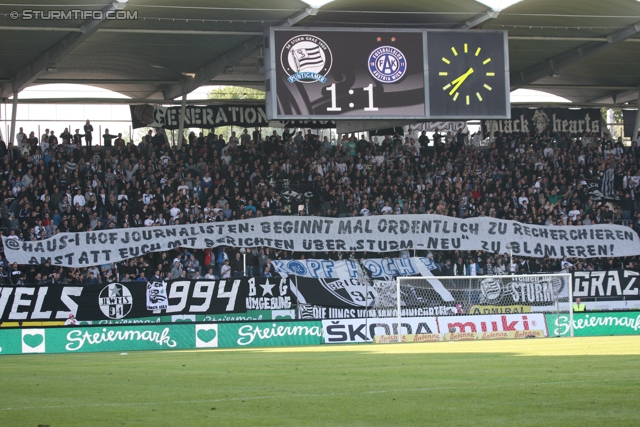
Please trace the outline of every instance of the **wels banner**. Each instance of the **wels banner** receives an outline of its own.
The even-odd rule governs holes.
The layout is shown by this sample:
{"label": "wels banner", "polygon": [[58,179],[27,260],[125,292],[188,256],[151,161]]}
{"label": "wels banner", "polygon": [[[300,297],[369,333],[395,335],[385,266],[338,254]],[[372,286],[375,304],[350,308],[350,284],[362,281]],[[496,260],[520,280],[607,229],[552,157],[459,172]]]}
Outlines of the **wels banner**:
{"label": "wels banner", "polygon": [[527,314],[493,315],[458,316],[444,317],[438,317],[440,333],[490,332],[503,331],[518,331],[543,330],[546,337],[547,331],[545,319],[543,313],[531,313]]}
{"label": "wels banner", "polygon": [[[397,318],[370,318],[368,319],[355,319],[323,320],[322,325],[324,332],[324,342],[328,344],[333,343],[354,343],[371,342],[376,335],[387,335],[398,334],[398,323]],[[400,331],[401,334],[429,334],[438,333],[438,324],[435,317],[421,317],[419,318],[401,318],[402,323]]]}
{"label": "wels banner", "polygon": [[180,247],[205,249],[219,246],[250,247],[264,246],[299,252],[324,251],[375,251],[386,252],[406,249],[431,250],[484,250],[501,254],[509,244],[515,256],[562,258],[564,256],[585,258],[640,255],[640,239],[634,230],[618,225],[566,226],[539,226],[485,217],[462,219],[437,215],[383,215],[370,217],[301,219],[277,216],[210,224],[184,225],[71,233],[61,233],[43,241],[24,241],[2,236],[6,258],[11,262],[22,264],[41,264],[50,258],[54,266],[83,267],[121,261],[149,253]]}
{"label": "wels banner", "polygon": [[513,133],[511,132],[532,133],[537,132],[541,134],[547,131],[551,131],[555,133],[560,133],[564,132],[571,133],[595,132],[600,133],[601,129],[606,129],[599,109],[580,109],[576,110],[564,108],[539,108],[535,109],[525,108],[511,108],[511,120],[482,120],[482,129],[484,134],[498,132]]}
{"label": "wels banner", "polygon": [[147,305],[149,295],[146,282],[129,282],[87,286],[55,285],[6,287],[0,287],[0,321],[46,320],[65,319],[72,313],[80,320],[114,320],[126,318],[139,318],[151,316],[155,314],[217,314],[246,312],[246,302],[249,292],[248,278],[213,281],[179,280],[166,282],[166,309],[156,310],[157,304]]}
{"label": "wels banner", "polygon": [[623,270],[614,270],[610,271],[586,272],[577,272],[573,273],[573,296],[583,298],[608,298],[618,300],[640,300],[640,273],[635,271]]}
{"label": "wels banner", "polygon": [[[619,313],[613,313],[574,313],[574,320],[573,324],[574,332],[574,336],[596,336],[619,335],[640,335],[640,313],[635,312]],[[570,336],[570,318],[569,314],[562,314],[560,315],[546,315],[546,319],[550,335],[555,336]]]}

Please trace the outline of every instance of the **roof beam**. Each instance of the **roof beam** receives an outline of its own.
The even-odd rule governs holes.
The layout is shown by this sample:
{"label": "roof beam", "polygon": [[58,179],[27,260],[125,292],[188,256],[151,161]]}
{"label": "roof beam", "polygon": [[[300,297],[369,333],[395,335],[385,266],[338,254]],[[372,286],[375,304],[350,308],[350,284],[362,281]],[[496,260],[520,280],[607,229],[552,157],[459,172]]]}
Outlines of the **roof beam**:
{"label": "roof beam", "polygon": [[[202,66],[196,71],[194,76],[183,79],[181,83],[175,84],[165,88],[162,92],[164,99],[174,99],[189,93],[206,83],[224,71],[225,68],[233,66],[256,52],[263,43],[263,36],[255,36],[250,38],[207,63]],[[294,26],[308,17],[316,14],[319,9],[313,8],[308,8],[303,11],[296,13],[280,24],[280,26],[287,27]]]}
{"label": "roof beam", "polygon": [[597,98],[589,101],[591,103],[603,103],[622,104],[633,101],[638,99],[638,88],[629,90],[623,91],[618,90]]}
{"label": "roof beam", "polygon": [[488,21],[495,19],[499,16],[499,11],[489,10],[485,12],[477,15],[466,21],[460,28],[463,29],[471,29],[476,27]]}
{"label": "roof beam", "polygon": [[[76,32],[68,34],[32,61],[15,75],[12,82],[4,84],[0,89],[0,98],[6,98],[13,93],[18,93],[39,77],[47,68],[56,64],[68,54],[97,31],[108,20],[87,20],[80,28],[80,32]],[[102,9],[102,12],[105,13],[123,8],[125,3],[119,3],[115,1]]]}
{"label": "roof beam", "polygon": [[608,47],[625,40],[640,32],[640,22],[613,32],[606,37],[606,41],[598,42],[589,42],[582,45],[559,54],[539,63],[529,67],[519,72],[510,73],[511,90],[517,89],[541,79],[550,75],[558,70],[594,53],[598,52]]}

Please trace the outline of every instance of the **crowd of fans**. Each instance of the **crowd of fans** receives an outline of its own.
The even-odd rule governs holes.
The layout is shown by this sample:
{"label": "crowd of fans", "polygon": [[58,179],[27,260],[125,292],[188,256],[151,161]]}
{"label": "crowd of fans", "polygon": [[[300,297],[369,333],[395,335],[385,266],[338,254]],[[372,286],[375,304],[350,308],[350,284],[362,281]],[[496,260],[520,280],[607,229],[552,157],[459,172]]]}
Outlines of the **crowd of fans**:
{"label": "crowd of fans", "polygon": [[[333,142],[312,132],[284,130],[264,136],[259,128],[229,135],[191,133],[179,149],[170,145],[163,131],[151,132],[135,145],[105,131],[100,145],[94,144],[89,120],[82,131],[65,129],[58,137],[52,129],[39,137],[32,132],[27,136],[21,127],[12,145],[0,140],[0,211],[3,235],[22,240],[41,240],[61,232],[227,221],[272,215],[316,215],[340,217],[405,214],[438,214],[463,218],[486,216],[533,224],[569,226],[614,223],[640,230],[640,179],[638,144],[627,146],[599,134],[512,133],[492,135],[445,134],[372,137],[345,135]],[[413,256],[413,250],[393,253],[295,253],[267,248],[248,249],[245,267],[239,248],[219,248],[212,250],[175,250],[84,269],[52,267],[49,262],[40,266],[12,265],[0,254],[0,283],[97,283],[184,277],[220,277],[275,274],[271,259],[317,258],[348,259]],[[470,275],[637,268],[637,257],[564,260],[525,258],[485,252],[433,252],[439,275]],[[277,192],[283,182],[311,189],[313,196],[292,205]]]}

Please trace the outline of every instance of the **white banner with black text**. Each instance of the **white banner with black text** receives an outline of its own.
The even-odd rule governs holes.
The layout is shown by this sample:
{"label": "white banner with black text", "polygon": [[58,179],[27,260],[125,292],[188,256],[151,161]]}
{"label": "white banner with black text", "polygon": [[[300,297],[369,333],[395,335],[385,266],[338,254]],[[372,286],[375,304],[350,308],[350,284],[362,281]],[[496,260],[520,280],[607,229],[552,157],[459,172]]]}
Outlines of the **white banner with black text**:
{"label": "white banner with black text", "polygon": [[211,248],[223,245],[237,247],[258,247],[262,246],[299,252],[324,251],[390,252],[406,249],[431,250],[483,250],[495,253],[503,253],[509,244],[514,255],[519,256],[560,258],[564,256],[584,258],[640,255],[640,240],[636,232],[629,228],[617,225],[571,226],[541,226],[485,217],[462,219],[437,215],[409,215],[385,216],[341,218],[311,217],[287,217],[277,216],[219,223],[135,228],[74,233],[61,233],[42,241],[23,242],[12,236],[2,238],[7,259],[18,264],[40,264],[50,257],[54,266],[83,267],[120,261],[152,252],[164,251],[179,247],[199,249]]}

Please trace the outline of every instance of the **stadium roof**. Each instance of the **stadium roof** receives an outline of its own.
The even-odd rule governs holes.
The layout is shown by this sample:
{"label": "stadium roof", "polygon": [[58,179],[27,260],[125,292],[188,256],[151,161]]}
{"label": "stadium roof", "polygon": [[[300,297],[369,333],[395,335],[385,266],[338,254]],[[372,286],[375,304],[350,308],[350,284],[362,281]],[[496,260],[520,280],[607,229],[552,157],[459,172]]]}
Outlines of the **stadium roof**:
{"label": "stadium roof", "polygon": [[[521,88],[536,89],[564,97],[578,104],[636,104],[640,79],[640,2],[635,0],[446,0],[336,0],[318,8],[298,0],[131,0],[127,1],[83,0],[39,0],[36,6],[32,1],[12,0],[10,4],[0,4],[0,99],[6,99],[14,92],[35,84],[52,83],[82,83],[109,89],[137,99],[172,100],[203,85],[235,85],[264,89],[264,77],[261,73],[263,29],[271,25],[327,27],[418,28],[475,28],[508,30],[512,89]],[[122,10],[137,14],[137,20],[84,20],[79,11],[95,11]],[[54,11],[72,12],[71,19],[27,19],[30,9],[32,18],[38,13]],[[11,11],[23,12],[14,20]]]}

